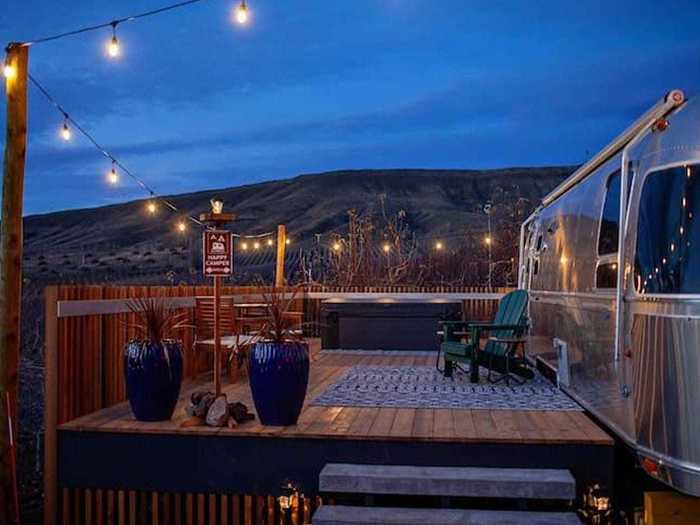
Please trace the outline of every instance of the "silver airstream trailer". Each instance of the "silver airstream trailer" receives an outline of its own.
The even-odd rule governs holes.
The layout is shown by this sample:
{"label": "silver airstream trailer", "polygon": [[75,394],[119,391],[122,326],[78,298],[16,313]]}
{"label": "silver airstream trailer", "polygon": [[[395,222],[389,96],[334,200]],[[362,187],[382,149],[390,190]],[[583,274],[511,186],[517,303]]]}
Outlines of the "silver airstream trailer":
{"label": "silver airstream trailer", "polygon": [[700,98],[686,100],[682,91],[672,91],[597,155],[555,189],[523,224],[521,232],[519,284],[530,294],[531,341],[538,346],[551,349],[560,385],[635,450],[646,472],[682,492],[700,497]]}

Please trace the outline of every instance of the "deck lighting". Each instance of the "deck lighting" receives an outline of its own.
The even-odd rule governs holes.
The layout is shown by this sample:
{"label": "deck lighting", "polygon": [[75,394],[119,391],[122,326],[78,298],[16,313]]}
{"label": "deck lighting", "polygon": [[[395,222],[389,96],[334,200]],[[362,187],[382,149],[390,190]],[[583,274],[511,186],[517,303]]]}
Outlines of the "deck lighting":
{"label": "deck lighting", "polygon": [[67,120],[68,119],[64,120],[63,126],[61,130],[61,137],[62,137],[64,141],[69,141],[71,138],[71,132],[69,127],[68,126]]}
{"label": "deck lighting", "polygon": [[268,239],[266,242],[267,246],[272,247],[274,243],[272,239]]}
{"label": "deck lighting", "polygon": [[335,242],[332,247],[333,250],[337,252],[341,250],[341,246],[339,242]]}
{"label": "deck lighting", "polygon": [[441,241],[437,241],[435,244],[435,248],[437,251],[441,251],[444,247],[443,243]]}
{"label": "deck lighting", "polygon": [[248,21],[250,16],[250,13],[245,0],[241,0],[240,4],[236,7],[235,12],[235,18],[237,23],[241,25],[245,25]]}
{"label": "deck lighting", "polygon": [[386,253],[388,254],[391,250],[391,246],[387,243],[386,243],[382,246],[382,250]]}
{"label": "deck lighting", "polygon": [[213,197],[210,201],[212,212],[214,214],[220,214],[224,211],[223,210],[224,203],[222,199],[217,197]]}
{"label": "deck lighting", "polygon": [[290,238],[286,238],[285,243],[286,245],[290,245],[291,244],[291,240]]}
{"label": "deck lighting", "polygon": [[112,37],[107,44],[107,53],[110,58],[117,58],[120,54],[120,47],[119,42],[116,35],[116,30],[117,22],[111,22],[112,32]]}
{"label": "deck lighting", "polygon": [[119,177],[116,169],[114,161],[112,164],[112,168],[111,169],[107,175],[107,179],[110,184],[115,185],[119,182]]}
{"label": "deck lighting", "polygon": [[241,248],[243,251],[247,251],[248,247],[248,246],[247,242],[242,242],[241,244]]}
{"label": "deck lighting", "polygon": [[187,230],[187,226],[185,222],[182,220],[177,224],[177,228],[178,232],[183,233]]}
{"label": "deck lighting", "polygon": [[491,236],[487,235],[484,239],[485,244],[488,246],[492,244],[492,240]]}
{"label": "deck lighting", "polygon": [[17,73],[16,68],[10,61],[9,56],[6,56],[4,63],[3,69],[3,73],[6,78],[10,80],[15,78]]}
{"label": "deck lighting", "polygon": [[256,251],[257,250],[260,248],[260,243],[256,241],[257,242],[254,242],[253,247]]}
{"label": "deck lighting", "polygon": [[146,207],[149,214],[153,215],[156,213],[157,209],[155,202],[151,201],[149,201]]}

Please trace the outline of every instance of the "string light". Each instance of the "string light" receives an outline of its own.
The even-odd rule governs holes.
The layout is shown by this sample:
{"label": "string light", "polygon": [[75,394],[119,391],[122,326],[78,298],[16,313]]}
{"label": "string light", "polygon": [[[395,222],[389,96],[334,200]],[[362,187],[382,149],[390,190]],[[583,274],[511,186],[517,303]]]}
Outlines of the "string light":
{"label": "string light", "polygon": [[244,25],[249,21],[250,13],[245,0],[241,0],[240,4],[236,7],[235,12],[235,18],[239,25]]}
{"label": "string light", "polygon": [[115,163],[114,160],[112,163],[112,167],[110,171],[107,176],[107,179],[110,184],[115,185],[119,182],[119,177],[117,172],[116,170]]}
{"label": "string light", "polygon": [[273,246],[273,244],[274,244],[272,239],[268,239],[266,243],[268,247],[269,246]]}
{"label": "string light", "polygon": [[9,55],[7,55],[4,62],[3,69],[3,73],[5,77],[9,80],[16,78],[16,69],[14,65],[10,61]]}
{"label": "string light", "polygon": [[332,245],[332,249],[337,252],[341,250],[341,246],[339,242],[336,242]]}
{"label": "string light", "polygon": [[487,246],[492,244],[492,237],[487,235],[484,239],[484,241]]}
{"label": "string light", "polygon": [[256,251],[257,250],[260,248],[260,243],[256,241],[257,242],[254,242],[253,247]]}
{"label": "string light", "polygon": [[152,201],[149,201],[147,204],[146,208],[149,214],[153,215],[156,213],[157,209],[156,203]]}
{"label": "string light", "polygon": [[71,138],[71,131],[68,125],[67,118],[64,121],[63,126],[61,130],[61,136],[64,141],[69,141]]}
{"label": "string light", "polygon": [[391,249],[391,247],[388,243],[384,243],[386,244],[383,244],[382,249],[385,253],[389,253]]}
{"label": "string light", "polygon": [[290,238],[286,238],[285,243],[286,245],[290,245],[291,244],[291,240]]}
{"label": "string light", "polygon": [[185,222],[185,221],[182,220],[178,222],[177,227],[178,232],[183,233],[187,230],[187,226]]}
{"label": "string light", "polygon": [[444,247],[443,243],[441,241],[437,241],[435,244],[435,248],[437,251],[441,251]]}
{"label": "string light", "polygon": [[112,58],[117,58],[120,54],[120,49],[119,42],[116,35],[116,27],[119,22],[111,22],[112,30],[112,37],[107,46],[107,51],[108,55]]}
{"label": "string light", "polygon": [[248,247],[248,246],[247,242],[242,242],[241,244],[241,248],[243,251],[247,251]]}

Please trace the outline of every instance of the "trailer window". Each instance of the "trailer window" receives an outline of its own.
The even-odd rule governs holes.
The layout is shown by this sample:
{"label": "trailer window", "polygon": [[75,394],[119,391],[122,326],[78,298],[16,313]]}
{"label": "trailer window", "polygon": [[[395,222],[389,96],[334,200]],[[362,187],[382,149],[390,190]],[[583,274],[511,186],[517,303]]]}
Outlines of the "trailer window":
{"label": "trailer window", "polygon": [[618,170],[608,178],[606,195],[601,218],[598,245],[598,254],[603,255],[617,253],[618,249],[619,215],[620,189],[620,171]]}
{"label": "trailer window", "polygon": [[697,223],[700,213],[700,165],[678,167],[652,173],[645,180],[641,195],[637,236],[637,248],[635,260],[635,282],[638,290],[642,293],[700,293],[700,227]]}

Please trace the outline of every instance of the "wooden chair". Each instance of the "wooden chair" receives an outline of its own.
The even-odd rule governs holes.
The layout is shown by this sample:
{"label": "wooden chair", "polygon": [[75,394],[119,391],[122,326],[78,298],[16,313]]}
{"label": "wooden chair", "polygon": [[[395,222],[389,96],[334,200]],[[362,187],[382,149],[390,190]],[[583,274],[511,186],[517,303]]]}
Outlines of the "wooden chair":
{"label": "wooden chair", "polygon": [[[214,337],[214,297],[197,297],[195,303],[195,334],[193,346],[196,356],[201,350],[207,353],[213,353],[214,349],[213,339]],[[221,337],[230,336],[234,334],[234,319],[233,298],[222,298],[220,305],[220,333]],[[225,354],[227,350],[223,347]]]}
{"label": "wooden chair", "polygon": [[[522,337],[528,328],[527,309],[528,296],[525,290],[516,290],[505,295],[500,301],[498,310],[492,323],[477,323],[466,321],[443,321],[444,339],[439,350],[444,356],[445,363],[444,372],[445,377],[452,377],[454,368],[460,363],[470,363],[470,382],[478,382],[479,375],[478,370],[480,365],[489,369],[488,381],[497,382],[503,379],[507,382],[513,379],[520,383],[514,376],[530,379],[534,377],[533,371],[529,368],[523,352],[521,356],[516,356],[516,349],[524,344]],[[483,349],[480,348],[482,336],[490,334]],[[501,377],[493,380],[491,374],[492,370],[500,373]]]}

